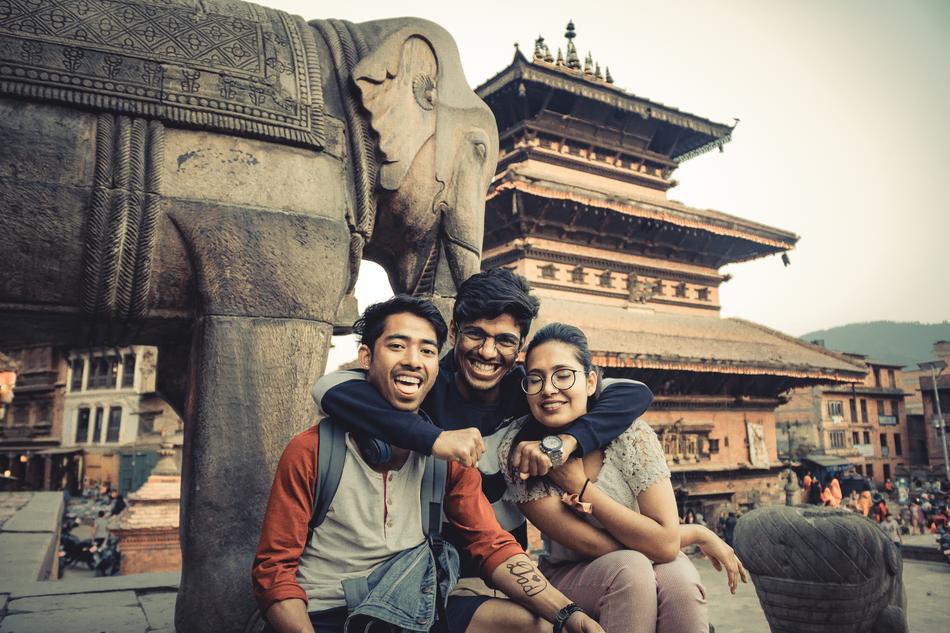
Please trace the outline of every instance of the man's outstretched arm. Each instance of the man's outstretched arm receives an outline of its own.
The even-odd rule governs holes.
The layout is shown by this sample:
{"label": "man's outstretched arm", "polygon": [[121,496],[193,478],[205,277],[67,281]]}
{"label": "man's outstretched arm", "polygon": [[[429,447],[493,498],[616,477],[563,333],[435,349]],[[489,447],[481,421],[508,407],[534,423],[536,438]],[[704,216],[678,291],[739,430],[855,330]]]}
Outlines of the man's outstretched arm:
{"label": "man's outstretched arm", "polygon": [[484,445],[479,431],[475,427],[446,432],[431,423],[427,418],[412,412],[398,411],[374,388],[365,380],[365,371],[336,371],[321,377],[312,388],[312,396],[322,411],[351,431],[366,434],[398,447],[450,461],[458,461],[466,465],[474,465],[484,451]]}
{"label": "man's outstretched arm", "polygon": [[[482,576],[512,599],[547,621],[552,622],[560,610],[572,602],[552,585],[551,585],[509,533],[501,528],[488,501],[481,491],[480,474],[476,469],[450,464],[444,507],[445,514],[466,544],[466,550],[480,565]],[[604,633],[597,623],[581,612],[568,618],[563,630],[573,633]]]}

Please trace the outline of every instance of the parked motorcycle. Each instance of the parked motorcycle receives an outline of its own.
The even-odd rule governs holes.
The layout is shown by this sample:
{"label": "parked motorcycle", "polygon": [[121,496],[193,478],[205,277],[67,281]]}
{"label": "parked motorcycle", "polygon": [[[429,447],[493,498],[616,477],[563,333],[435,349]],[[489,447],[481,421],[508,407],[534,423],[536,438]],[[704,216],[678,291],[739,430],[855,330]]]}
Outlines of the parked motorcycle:
{"label": "parked motorcycle", "polygon": [[118,574],[120,569],[121,555],[118,545],[118,541],[114,536],[110,535],[101,547],[95,549],[94,554],[96,576],[113,576]]}
{"label": "parked motorcycle", "polygon": [[937,536],[938,548],[941,552],[946,562],[950,565],[950,529],[945,529],[942,533]]}
{"label": "parked motorcycle", "polygon": [[70,515],[66,515],[61,527],[60,544],[61,551],[60,560],[60,570],[78,563],[84,563],[91,571],[95,566],[94,556],[96,548],[94,541],[90,539],[81,540],[70,532],[80,524],[77,517]]}

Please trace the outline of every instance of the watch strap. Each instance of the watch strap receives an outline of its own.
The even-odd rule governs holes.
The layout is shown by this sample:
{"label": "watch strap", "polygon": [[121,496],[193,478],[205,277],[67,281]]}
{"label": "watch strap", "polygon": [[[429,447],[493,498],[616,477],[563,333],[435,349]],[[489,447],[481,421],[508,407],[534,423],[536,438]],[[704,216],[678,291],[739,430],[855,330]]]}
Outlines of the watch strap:
{"label": "watch strap", "polygon": [[561,609],[557,614],[553,622],[553,633],[561,633],[562,630],[566,622],[570,616],[577,612],[584,612],[577,603],[572,602]]}

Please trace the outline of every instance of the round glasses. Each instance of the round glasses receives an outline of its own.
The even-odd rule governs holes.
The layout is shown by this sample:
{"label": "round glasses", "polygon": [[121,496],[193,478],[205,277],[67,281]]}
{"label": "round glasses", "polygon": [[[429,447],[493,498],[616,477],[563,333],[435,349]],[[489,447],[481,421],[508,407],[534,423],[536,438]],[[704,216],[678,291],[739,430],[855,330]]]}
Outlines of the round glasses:
{"label": "round glasses", "polygon": [[[576,381],[576,374],[580,373],[585,374],[584,370],[563,368],[555,371],[551,376],[551,382],[554,387],[560,391],[564,391],[573,387]],[[526,395],[535,395],[539,393],[543,390],[546,378],[538,374],[529,374],[521,380],[521,386]]]}
{"label": "round glasses", "polygon": [[491,339],[496,349],[506,355],[510,354],[517,351],[520,345],[520,338],[511,334],[504,333],[492,336],[480,328],[470,327],[460,328],[459,333],[467,343],[479,349],[486,343],[488,339]]}

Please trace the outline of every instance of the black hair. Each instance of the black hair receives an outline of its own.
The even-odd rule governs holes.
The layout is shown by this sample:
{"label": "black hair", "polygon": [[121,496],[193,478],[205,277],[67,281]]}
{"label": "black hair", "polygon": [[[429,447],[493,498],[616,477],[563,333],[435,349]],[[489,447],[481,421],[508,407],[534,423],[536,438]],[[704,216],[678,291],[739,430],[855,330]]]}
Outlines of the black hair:
{"label": "black hair", "polygon": [[537,298],[530,294],[531,288],[525,278],[505,268],[493,268],[473,275],[463,282],[459,288],[453,311],[453,320],[457,326],[481,319],[494,319],[503,314],[510,314],[520,329],[522,339],[526,339],[533,319],[537,317],[540,304]]}
{"label": "black hair", "polygon": [[438,347],[441,348],[446,340],[448,328],[440,312],[432,302],[421,298],[401,294],[395,296],[388,300],[371,305],[365,309],[362,316],[353,324],[353,332],[358,335],[361,343],[372,349],[384,330],[386,321],[389,316],[402,313],[409,313],[428,321],[435,331]]}
{"label": "black hair", "polygon": [[544,343],[554,341],[564,343],[573,347],[575,351],[575,357],[587,374],[593,369],[591,354],[585,334],[578,327],[562,323],[555,322],[542,327],[534,336],[528,345],[525,354],[526,360],[534,348]]}

